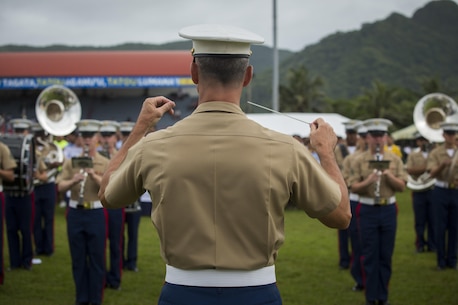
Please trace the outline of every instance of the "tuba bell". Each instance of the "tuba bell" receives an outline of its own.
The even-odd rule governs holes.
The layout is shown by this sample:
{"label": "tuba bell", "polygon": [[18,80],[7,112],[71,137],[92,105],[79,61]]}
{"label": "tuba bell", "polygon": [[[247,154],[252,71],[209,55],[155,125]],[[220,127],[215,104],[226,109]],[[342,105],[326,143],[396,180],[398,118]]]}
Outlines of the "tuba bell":
{"label": "tuba bell", "polygon": [[440,124],[446,122],[458,122],[458,104],[450,97],[441,93],[432,93],[426,95],[419,100],[414,108],[413,119],[415,126],[420,134],[431,142],[439,143],[444,141]]}
{"label": "tuba bell", "polygon": [[77,128],[76,123],[80,121],[81,117],[81,106],[78,97],[73,91],[66,87],[58,85],[54,85],[44,89],[39,95],[36,101],[35,111],[37,119],[41,126],[47,133],[51,135],[51,139],[40,143],[47,147],[48,154],[42,157],[46,164],[63,163],[64,155],[62,149],[52,141],[52,136],[64,136],[69,134]]}
{"label": "tuba bell", "polygon": [[69,134],[77,128],[76,123],[80,121],[81,117],[81,105],[77,96],[73,91],[66,87],[58,85],[53,85],[44,89],[37,98],[35,109],[37,119],[45,131],[54,136],[64,136]]}
{"label": "tuba bell", "polygon": [[[444,141],[442,134],[441,123],[446,122],[454,122],[458,121],[458,106],[452,98],[442,93],[432,93],[424,96],[418,101],[414,109],[413,117],[414,123],[418,131],[424,138],[433,143],[439,143]],[[430,177],[430,173],[426,172],[417,177],[408,176],[407,187],[414,191],[426,190],[434,185],[436,180]]]}

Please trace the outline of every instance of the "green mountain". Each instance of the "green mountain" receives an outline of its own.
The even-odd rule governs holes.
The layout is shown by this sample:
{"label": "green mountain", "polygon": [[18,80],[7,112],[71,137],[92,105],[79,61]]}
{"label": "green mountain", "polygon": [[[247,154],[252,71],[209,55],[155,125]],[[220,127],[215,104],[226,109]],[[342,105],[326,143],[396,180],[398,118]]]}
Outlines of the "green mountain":
{"label": "green mountain", "polygon": [[[300,52],[294,54],[281,62],[280,75],[281,82],[285,81],[288,70],[303,65],[307,68],[312,75],[322,77],[325,82],[325,93],[332,98],[352,98],[360,95],[363,88],[369,88],[374,80],[378,80],[389,85],[408,88],[412,90],[420,90],[420,80],[425,79],[438,78],[443,85],[455,88],[458,83],[458,6],[455,2],[447,0],[441,1],[432,1],[416,11],[411,19],[396,13],[394,13],[384,20],[369,24],[364,24],[360,30],[344,33],[336,33],[325,38],[316,44],[308,46]],[[259,82],[254,85],[266,88],[264,83]],[[256,98],[270,98],[264,94]],[[262,79],[270,79],[267,75]]]}

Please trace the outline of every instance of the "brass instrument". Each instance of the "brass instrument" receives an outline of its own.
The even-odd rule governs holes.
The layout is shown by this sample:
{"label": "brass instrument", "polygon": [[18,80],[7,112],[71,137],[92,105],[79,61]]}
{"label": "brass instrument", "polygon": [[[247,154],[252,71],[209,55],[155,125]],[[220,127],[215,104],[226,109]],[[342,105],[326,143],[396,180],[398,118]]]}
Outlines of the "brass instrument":
{"label": "brass instrument", "polygon": [[[439,143],[444,141],[442,134],[443,132],[440,125],[445,122],[454,122],[458,121],[458,104],[450,97],[441,93],[432,93],[424,96],[418,101],[414,109],[413,118],[415,126],[420,134],[429,141]],[[426,190],[434,185],[437,179],[431,178],[429,173],[426,172],[416,178],[409,175],[407,185],[409,189],[416,191]]]}
{"label": "brass instrument", "polygon": [[[47,173],[47,178],[55,177],[58,173],[58,168],[54,165],[58,164],[62,164],[64,160],[64,157],[62,149],[50,139],[48,141],[44,140],[37,136],[36,140],[39,144],[43,146],[42,153],[41,151],[36,151],[36,158],[43,161],[44,163],[49,169]],[[47,153],[42,155],[43,152]],[[39,181],[34,181],[37,183]]]}
{"label": "brass instrument", "polygon": [[52,135],[57,136],[64,136],[69,134],[77,128],[76,124],[81,118],[81,105],[77,96],[73,91],[66,87],[58,85],[54,85],[44,89],[37,98],[35,109],[37,119],[43,128],[45,130]]}
{"label": "brass instrument", "polygon": [[375,201],[380,200],[381,196],[380,195],[380,188],[382,171],[384,163],[379,163],[383,160],[381,160],[380,148],[380,144],[377,143],[375,159],[375,162],[370,163],[370,167],[371,165],[375,170],[376,168],[378,178],[376,182],[374,193]]}
{"label": "brass instrument", "polygon": [[81,118],[81,106],[78,98],[73,91],[63,86],[54,85],[44,89],[39,95],[36,101],[35,110],[37,119],[42,128],[49,134],[52,136],[46,141],[39,142],[44,146],[45,146],[48,152],[46,156],[42,156],[46,164],[47,165],[63,163],[64,159],[64,155],[62,150],[58,145],[54,143],[52,137],[55,136],[64,136],[69,134],[77,128],[76,124]]}
{"label": "brass instrument", "polygon": [[[86,170],[84,169],[87,167],[89,167],[89,165],[85,166],[85,164],[81,166],[80,167],[80,173],[82,173],[84,177],[83,179],[80,183],[79,197],[78,202],[79,205],[84,205],[84,193],[85,185],[87,180],[88,174]],[[88,158],[89,154],[89,147],[85,145],[83,157],[86,158]]]}
{"label": "brass instrument", "polygon": [[413,118],[414,123],[419,133],[431,142],[443,142],[442,131],[440,124],[446,122],[458,122],[458,104],[450,97],[441,93],[431,93],[421,98],[417,103],[414,109]]}

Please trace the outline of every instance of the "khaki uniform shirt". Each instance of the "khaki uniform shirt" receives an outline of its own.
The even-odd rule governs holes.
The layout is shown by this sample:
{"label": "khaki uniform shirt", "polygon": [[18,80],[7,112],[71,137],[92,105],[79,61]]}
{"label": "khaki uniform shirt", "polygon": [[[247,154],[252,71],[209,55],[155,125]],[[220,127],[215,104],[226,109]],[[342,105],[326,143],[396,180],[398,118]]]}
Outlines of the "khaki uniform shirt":
{"label": "khaki uniform shirt", "polygon": [[[425,167],[426,169],[427,161],[427,155],[426,158],[423,151],[413,151],[408,155],[406,163],[406,169],[420,167]],[[420,176],[418,175],[412,175],[412,178],[416,179]]]}
{"label": "khaki uniform shirt", "polygon": [[[336,146],[334,151],[337,163],[342,172],[343,168],[343,163],[345,159],[349,156],[354,154],[357,151],[355,150],[350,150],[346,144],[342,143],[337,145]],[[352,148],[356,149],[355,147]]]}
{"label": "khaki uniform shirt", "polygon": [[[359,155],[359,156],[353,163],[354,172],[352,174],[349,179],[349,186],[356,182],[361,182],[366,178],[372,173],[374,169],[370,168],[369,163],[370,160],[375,160],[373,155],[369,150]],[[405,172],[402,160],[396,155],[390,152],[385,152],[382,160],[390,160],[389,169],[393,175],[407,182],[408,177],[406,172]],[[385,198],[391,197],[395,195],[395,190],[387,183],[386,178],[382,175],[380,178],[380,197]],[[360,196],[375,198],[376,182],[375,182],[370,185],[362,192],[359,193]]]}
{"label": "khaki uniform shirt", "polygon": [[[44,146],[36,146],[35,153],[36,162],[36,166],[38,171],[42,172],[46,171],[49,175],[50,168],[49,170],[48,167],[45,162],[47,160],[45,160],[47,156],[51,151],[51,149]],[[55,181],[55,175],[51,175],[53,176],[49,176],[48,181],[44,182],[37,179],[34,179],[34,184],[37,185]]]}
{"label": "khaki uniform shirt", "polygon": [[[15,159],[7,145],[3,144],[5,143],[0,142],[0,168],[3,170],[10,170],[16,168],[17,166]],[[0,177],[0,192],[2,189],[2,180]]]}
{"label": "khaki uniform shirt", "polygon": [[153,207],[151,217],[161,242],[161,254],[166,264],[183,269],[217,269],[252,270],[274,264],[278,250],[284,241],[284,209],[290,199],[311,217],[320,217],[334,210],[340,202],[341,194],[338,185],[325,172],[303,144],[292,137],[269,130],[247,118],[238,105],[224,102],[208,102],[202,104],[189,116],[169,128],[151,133],[130,149],[126,158],[118,170],[111,175],[105,194],[107,201],[114,205],[121,206],[134,201],[147,190],[151,195]]}
{"label": "khaki uniform shirt", "polygon": [[[84,201],[98,201],[99,184],[97,183],[88,175],[85,183],[84,192]],[[73,168],[71,159],[65,160],[63,165],[61,174],[58,176],[57,183],[63,180],[68,180],[72,179],[74,175],[80,171],[80,168]],[[107,167],[109,160],[98,153],[97,152],[93,159],[93,169],[97,174],[102,175],[105,171]],[[71,200],[78,200],[80,192],[81,186],[81,182],[71,187]]]}
{"label": "khaki uniform shirt", "polygon": [[[430,170],[435,167],[439,166],[443,161],[449,159],[454,159],[448,155],[447,150],[444,145],[440,145],[431,151],[428,157],[427,162],[427,169]],[[458,159],[455,163],[453,168],[451,170],[450,166],[446,166],[438,175],[436,178],[438,180],[447,182],[458,186]],[[456,146],[454,149],[455,155],[458,153]],[[455,157],[458,158],[458,156]]]}
{"label": "khaki uniform shirt", "polygon": [[355,170],[354,165],[355,160],[365,151],[362,150],[357,150],[352,154],[348,155],[343,161],[342,175],[348,187],[350,187],[349,180],[352,175],[353,175]]}

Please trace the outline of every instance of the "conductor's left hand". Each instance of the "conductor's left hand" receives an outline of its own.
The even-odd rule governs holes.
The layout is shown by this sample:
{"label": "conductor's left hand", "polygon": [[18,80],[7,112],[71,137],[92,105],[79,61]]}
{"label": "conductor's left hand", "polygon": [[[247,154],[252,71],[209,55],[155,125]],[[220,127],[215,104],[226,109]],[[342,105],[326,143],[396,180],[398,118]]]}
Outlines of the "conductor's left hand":
{"label": "conductor's left hand", "polygon": [[146,99],[143,103],[143,105],[137,120],[137,125],[141,125],[147,130],[155,126],[162,116],[166,113],[173,115],[174,111],[173,109],[175,106],[175,102],[163,96],[159,96],[155,97],[151,97]]}

